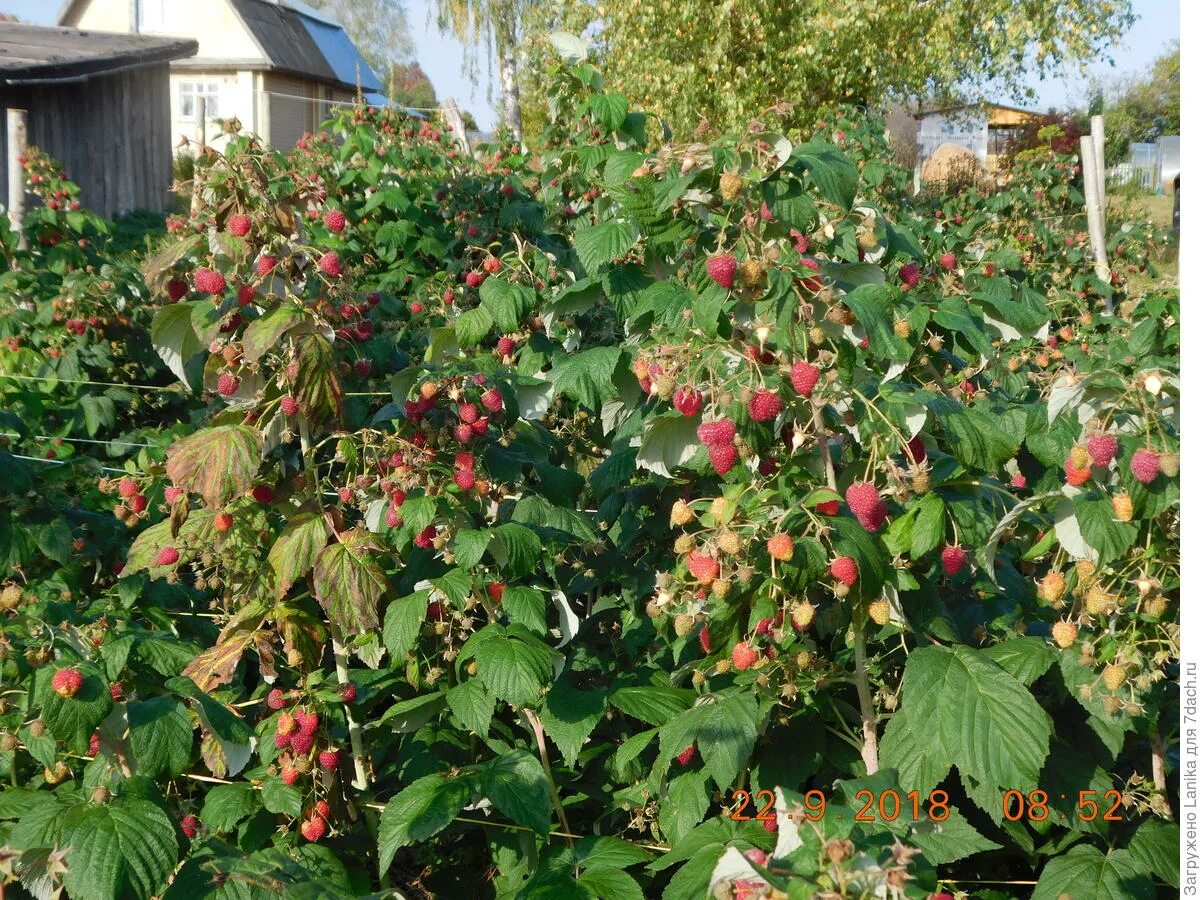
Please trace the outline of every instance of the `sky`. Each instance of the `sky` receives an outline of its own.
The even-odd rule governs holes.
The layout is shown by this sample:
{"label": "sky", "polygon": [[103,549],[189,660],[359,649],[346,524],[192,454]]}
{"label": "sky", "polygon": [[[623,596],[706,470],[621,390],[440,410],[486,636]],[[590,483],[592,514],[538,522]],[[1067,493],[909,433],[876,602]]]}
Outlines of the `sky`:
{"label": "sky", "polygon": [[[1171,40],[1178,40],[1180,35],[1180,0],[1133,0],[1133,9],[1138,18],[1130,30],[1110,52],[1114,66],[1100,63],[1066,72],[1065,76],[1044,82],[1031,78],[1031,83],[1037,90],[1037,100],[1031,103],[1023,98],[995,97],[996,102],[1008,101],[1024,107],[1032,106],[1041,111],[1083,103],[1089,77],[1095,76],[1106,82],[1122,76],[1144,72]],[[408,0],[408,18],[416,59],[431,79],[439,99],[454,97],[461,109],[471,111],[483,131],[490,131],[496,122],[495,108],[499,98],[494,86],[494,75],[486,58],[478,57],[478,84],[473,84],[466,74],[467,53],[458,41],[439,32],[435,23],[434,0]],[[59,0],[0,0],[0,12],[14,13],[25,21],[41,24],[53,24],[59,8]]]}

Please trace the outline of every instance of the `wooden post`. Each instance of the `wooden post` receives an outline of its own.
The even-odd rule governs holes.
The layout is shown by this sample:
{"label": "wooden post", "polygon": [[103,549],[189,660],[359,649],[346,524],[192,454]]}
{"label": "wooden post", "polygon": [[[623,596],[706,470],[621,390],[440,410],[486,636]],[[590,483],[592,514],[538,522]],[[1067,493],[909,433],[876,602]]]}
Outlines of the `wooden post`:
{"label": "wooden post", "polygon": [[201,151],[206,146],[206,98],[202,96],[196,98],[197,124],[197,137]]}
{"label": "wooden post", "polygon": [[258,127],[258,133],[265,146],[272,146],[270,136],[271,110],[271,96],[270,92],[264,90],[261,95],[260,112],[260,119]]}
{"label": "wooden post", "polygon": [[463,153],[468,156],[470,155],[470,147],[462,117],[456,102],[452,97],[445,101],[444,111],[448,125]]}
{"label": "wooden post", "polygon": [[27,110],[9,108],[7,112],[6,120],[7,136],[7,177],[8,215],[13,229],[18,232],[18,247],[23,250],[27,248],[27,242],[23,232],[25,205],[25,173],[21,161],[26,152],[27,126]]}
{"label": "wooden post", "polygon": [[[1088,227],[1095,261],[1094,271],[1097,277],[1106,283],[1110,283],[1111,279],[1107,255],[1106,241],[1097,183],[1097,174],[1093,135],[1081,137],[1080,147]],[[1111,315],[1113,309],[1113,302],[1111,296],[1105,298],[1105,311]]]}
{"label": "wooden post", "polygon": [[1091,117],[1091,133],[1097,173],[1097,182],[1102,224],[1106,228],[1107,222],[1105,140],[1104,120],[1103,115],[1096,115]]}

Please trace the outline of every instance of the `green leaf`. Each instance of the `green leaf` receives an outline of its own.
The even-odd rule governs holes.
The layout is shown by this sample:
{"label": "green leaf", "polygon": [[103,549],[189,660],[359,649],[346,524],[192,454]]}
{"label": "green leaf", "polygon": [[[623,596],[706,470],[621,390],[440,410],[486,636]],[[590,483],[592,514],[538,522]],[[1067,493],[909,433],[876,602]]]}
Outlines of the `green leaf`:
{"label": "green leaf", "polygon": [[489,277],[480,288],[481,307],[487,311],[495,325],[502,333],[515,332],[520,330],[534,307],[537,299],[533,288],[497,277]]}
{"label": "green leaf", "polygon": [[945,542],[946,511],[944,502],[936,494],[928,494],[916,504],[917,511],[912,530],[910,555],[913,560],[919,559],[931,551],[942,546]]}
{"label": "green leaf", "polygon": [[537,495],[527,495],[516,503],[511,515],[512,520],[529,526],[540,533],[548,532],[558,539],[575,540],[593,544],[601,539],[592,519],[585,514],[576,510],[556,506],[544,498]]}
{"label": "green leaf", "polygon": [[545,772],[536,758],[523,750],[513,750],[491,761],[482,771],[482,791],[502,813],[514,822],[531,828],[543,835],[549,831],[551,820],[551,787]]}
{"label": "green leaf", "polygon": [[491,331],[495,323],[491,311],[481,306],[462,313],[454,320],[454,332],[459,346],[466,348],[472,347],[480,343]]}
{"label": "green leaf", "polygon": [[616,396],[615,373],[621,357],[621,349],[617,347],[599,347],[557,358],[550,375],[556,391],[598,413],[606,399]]}
{"label": "green leaf", "polygon": [[617,838],[606,836],[585,837],[576,847],[576,859],[584,869],[606,868],[623,869],[650,861],[655,858],[653,854],[638,845]]}
{"label": "green leaf", "polygon": [[179,850],[175,827],[162,809],[150,801],[121,797],[106,805],[77,805],[63,814],[62,829],[63,842],[70,847],[67,872],[62,878],[72,900],[119,900],[148,898],[161,892],[177,863]]}
{"label": "green leaf", "polygon": [[663,757],[674,757],[695,742],[706,767],[721,791],[728,788],[745,767],[758,736],[757,719],[758,707],[752,692],[740,688],[700,697],[695,705],[662,724],[659,735],[660,751]]}
{"label": "green leaf", "polygon": [[662,805],[661,816],[661,823],[669,840],[673,843],[679,842],[703,819],[712,802],[712,793],[709,787],[707,774],[703,771],[686,771],[670,779]]}
{"label": "green leaf", "polygon": [[896,336],[893,330],[893,311],[898,299],[898,290],[894,286],[879,284],[864,284],[853,289],[842,298],[852,311],[865,330],[869,339],[868,353],[873,357],[886,361],[905,361],[913,354],[914,346]]}
{"label": "green leaf", "polygon": [[89,663],[80,662],[73,665],[83,675],[83,681],[78,691],[72,697],[63,697],[49,687],[49,677],[45,682],[47,688],[43,694],[41,717],[55,738],[66,743],[76,754],[86,751],[91,735],[108,714],[112,706],[111,694],[107,683],[97,668]]}
{"label": "green leaf", "polygon": [[583,872],[579,876],[578,881],[592,892],[595,897],[605,900],[644,900],[644,893],[636,880],[626,872],[610,868],[594,868]]}
{"label": "green leaf", "polygon": [[367,532],[360,528],[339,535],[339,542],[323,548],[317,556],[313,573],[314,596],[329,615],[331,622],[350,635],[370,631],[379,627],[378,602],[387,587],[387,580],[376,560],[384,551]]}
{"label": "green leaf", "polygon": [[594,94],[589,101],[589,107],[593,114],[606,131],[614,131],[620,128],[624,122],[628,111],[628,100],[624,95],[612,93]]}
{"label": "green leaf", "polygon": [[478,679],[470,679],[450,689],[446,695],[447,703],[452,713],[465,725],[468,730],[482,737],[487,737],[495,707],[495,700]]}
{"label": "green leaf", "polygon": [[379,870],[381,877],[387,872],[396,853],[401,847],[425,841],[444,830],[468,803],[475,791],[474,779],[470,777],[447,777],[437,773],[419,779],[407,787],[389,801],[381,816],[379,828]]}
{"label": "green leaf", "polygon": [[156,352],[170,370],[182,383],[191,388],[187,372],[187,362],[201,350],[203,346],[192,325],[190,304],[177,303],[160,308],[152,320],[150,331],[151,342]]}
{"label": "green leaf", "polygon": [[602,266],[609,265],[616,259],[625,255],[632,247],[636,240],[635,230],[631,224],[616,220],[607,220],[596,225],[583,227],[575,233],[575,250],[588,275],[595,275]]}
{"label": "green leaf", "polygon": [[526,575],[534,569],[542,551],[541,542],[533,531],[523,525],[513,522],[507,522],[492,530],[493,540],[490,546],[493,556],[505,571],[516,577]]}
{"label": "green leaf", "polygon": [[429,590],[425,589],[391,602],[385,612],[382,633],[382,640],[393,660],[403,660],[413,647],[422,625],[426,618],[429,602]]}
{"label": "green leaf", "polygon": [[225,743],[249,745],[253,733],[246,721],[233,713],[229,708],[200,689],[190,678],[181,676],[170,678],[164,685],[167,690],[196,701],[203,724]]}
{"label": "green leaf", "polygon": [[1075,845],[1064,855],[1055,857],[1048,862],[1042,872],[1032,896],[1032,900],[1059,900],[1064,896],[1102,900],[1148,900],[1155,896],[1153,883],[1140,869],[1128,850],[1115,850],[1106,855],[1092,845]]}
{"label": "green leaf", "polygon": [[249,324],[242,335],[242,357],[245,362],[252,364],[257,362],[261,357],[275,348],[285,333],[308,319],[307,315],[301,308],[291,305],[281,305]]}
{"label": "green leaf", "polygon": [[474,567],[479,563],[492,539],[491,532],[485,529],[461,529],[455,532],[453,543],[453,548],[455,559],[458,565],[469,569]]}
{"label": "green leaf", "polygon": [[666,414],[655,417],[644,434],[636,461],[637,466],[667,478],[671,477],[672,470],[687,463],[697,452],[701,446],[697,434],[698,420],[677,414]]}
{"label": "green leaf", "polygon": [[825,199],[848,210],[854,203],[858,181],[858,168],[850,159],[830,144],[810,142],[795,146],[791,159],[810,173],[813,181]]}
{"label": "green leaf", "polygon": [[544,636],[548,633],[545,619],[546,603],[544,595],[536,588],[517,586],[507,586],[504,591],[502,602],[503,611],[511,621],[523,626],[539,636]]}
{"label": "green leaf", "polygon": [[275,575],[277,599],[282,599],[294,584],[307,575],[312,568],[321,550],[327,544],[328,536],[323,515],[313,512],[301,512],[292,516],[282,532],[269,551],[268,560]]}
{"label": "green leaf", "polygon": [[1045,673],[1056,660],[1058,654],[1045,640],[1027,636],[1011,637],[1003,643],[982,649],[982,653],[997,663],[1026,686],[1030,685]]}
{"label": "green leaf", "polygon": [[902,706],[888,722],[879,745],[880,766],[897,769],[899,783],[909,790],[915,790],[926,796],[941,783],[950,772],[952,761],[939,739],[930,740],[927,724],[908,711],[907,706]]}
{"label": "green leaf", "polygon": [[545,698],[541,717],[546,732],[558,747],[567,765],[573,767],[587,739],[602,717],[606,708],[606,692],[602,690],[577,690],[563,679],[559,679]]}
{"label": "green leaf", "polygon": [[951,808],[948,819],[939,823],[933,822],[926,818],[912,824],[908,834],[908,841],[918,847],[929,862],[934,865],[944,865],[975,854],[1001,848],[1002,845],[987,839],[966,820],[959,810]]}
{"label": "green leaf", "polygon": [[990,472],[998,472],[1005,462],[1016,454],[1021,441],[1004,429],[992,414],[974,407],[965,407],[953,399],[943,396],[928,398],[927,407],[944,432],[948,451],[966,466]]}
{"label": "green leaf", "polygon": [[493,625],[476,634],[480,637],[475,646],[475,654],[479,675],[484,685],[493,696],[519,707],[531,707],[537,704],[543,687],[551,680],[556,653],[539,641],[527,641],[520,636],[511,636],[505,628]]}
{"label": "green leaf", "polygon": [[303,796],[299,789],[276,778],[269,778],[263,783],[262,792],[262,801],[264,806],[269,812],[299,818],[303,811]]}
{"label": "green leaf", "polygon": [[333,344],[319,333],[305,333],[294,338],[296,374],[292,384],[292,394],[296,400],[301,412],[313,428],[318,428],[330,421],[340,421],[343,413],[343,391]]}
{"label": "green leaf", "polygon": [[661,726],[689,708],[695,699],[695,693],[690,690],[655,686],[632,686],[617,689],[610,697],[611,704],[628,715],[655,726]]}
{"label": "green leaf", "polygon": [[1165,881],[1176,888],[1180,886],[1179,856],[1180,838],[1180,829],[1177,823],[1164,821],[1156,818],[1149,818],[1141,824],[1127,847],[1134,862],[1144,871]]}
{"label": "green leaf", "polygon": [[931,749],[937,746],[940,757],[952,761],[963,775],[972,777],[989,787],[1031,790],[1038,787],[1038,775],[1049,752],[1050,718],[1020,681],[982,653],[961,645],[952,649],[939,646],[916,649],[909,657],[905,670],[902,707],[911,721],[932,730],[924,736]]}
{"label": "green leaf", "polygon": [[379,727],[389,727],[393,733],[411,733],[421,728],[446,706],[446,696],[442,691],[405,700],[393,705],[378,719]]}
{"label": "green leaf", "polygon": [[635,733],[619,744],[613,757],[613,763],[616,771],[623,777],[627,777],[630,771],[632,762],[639,757],[654,740],[657,736],[658,728],[652,728],[647,730]]}
{"label": "green leaf", "polygon": [[249,782],[237,782],[214,787],[206,794],[204,804],[199,815],[200,819],[211,828],[219,832],[231,832],[236,828],[237,824],[254,812],[261,803],[258,793]]}
{"label": "green leaf", "polygon": [[167,695],[144,700],[134,700],[126,703],[129,726],[129,743],[135,774],[150,778],[174,777],[182,773],[190,761],[193,744],[193,728],[184,704]]}
{"label": "green leaf", "polygon": [[941,300],[933,316],[933,321],[950,331],[961,335],[972,348],[982,356],[990,356],[993,352],[990,335],[986,332],[982,319],[959,297],[948,297]]}
{"label": "green leaf", "polygon": [[1107,499],[1089,499],[1078,496],[1073,499],[1074,511],[1082,538],[1097,552],[1098,558],[1094,561],[1101,567],[1123,557],[1137,538],[1137,528],[1130,524],[1115,520],[1111,502]]}
{"label": "green leaf", "polygon": [[166,472],[172,483],[190,493],[199,493],[209,507],[215,509],[247,493],[253,485],[262,457],[263,435],[255,429],[245,425],[223,425],[203,429],[173,443],[167,453]]}

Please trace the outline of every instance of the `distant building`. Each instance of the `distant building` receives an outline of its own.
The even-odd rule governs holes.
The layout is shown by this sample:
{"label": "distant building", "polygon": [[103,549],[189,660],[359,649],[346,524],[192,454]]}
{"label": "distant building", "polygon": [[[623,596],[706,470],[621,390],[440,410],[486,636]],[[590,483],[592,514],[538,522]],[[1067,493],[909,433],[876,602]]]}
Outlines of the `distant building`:
{"label": "distant building", "polygon": [[[170,204],[172,173],[172,139],[169,65],[197,52],[196,40],[123,34],[106,34],[59,27],[46,27],[0,22],[0,107],[26,110],[27,143],[48,152],[82,189],[85,206],[107,218],[136,209],[166,210]],[[0,172],[6,167],[6,114],[0,120]],[[8,208],[7,183],[0,181],[0,201]]]}
{"label": "distant building", "polygon": [[382,90],[381,82],[341,27],[297,0],[86,0],[68,0],[59,17],[59,24],[105,31],[194,38],[200,50],[196,56],[170,64],[171,129],[176,140],[197,137],[199,98],[205,99],[206,139],[218,147],[222,141],[212,120],[236,117],[243,126],[282,150],[292,147],[305,132],[314,132],[335,106],[354,102],[359,90],[370,96]]}
{"label": "distant building", "polygon": [[963,146],[974,154],[981,164],[990,170],[994,169],[999,159],[1006,154],[1025,129],[1044,121],[1044,114],[1014,107],[990,103],[963,105],[918,111],[914,117],[917,121],[917,165],[930,157],[939,146],[948,143]]}

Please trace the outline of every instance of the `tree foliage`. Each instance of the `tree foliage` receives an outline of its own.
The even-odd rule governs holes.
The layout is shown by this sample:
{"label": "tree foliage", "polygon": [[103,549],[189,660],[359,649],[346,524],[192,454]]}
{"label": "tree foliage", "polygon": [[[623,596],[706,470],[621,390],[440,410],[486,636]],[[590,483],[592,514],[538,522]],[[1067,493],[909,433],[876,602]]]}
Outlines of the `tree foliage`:
{"label": "tree foliage", "polygon": [[406,60],[411,56],[412,43],[407,16],[407,5],[401,0],[311,0],[311,5],[319,11],[328,15],[342,26],[379,78],[384,84],[392,63]]}
{"label": "tree foliage", "polygon": [[1147,72],[1129,77],[1106,87],[1098,86],[1096,93],[1098,100],[1093,111],[1103,113],[1105,120],[1105,152],[1108,163],[1113,164],[1126,159],[1130,143],[1153,142],[1163,135],[1180,135],[1180,51],[1177,41],[1174,46],[1154,60]]}

